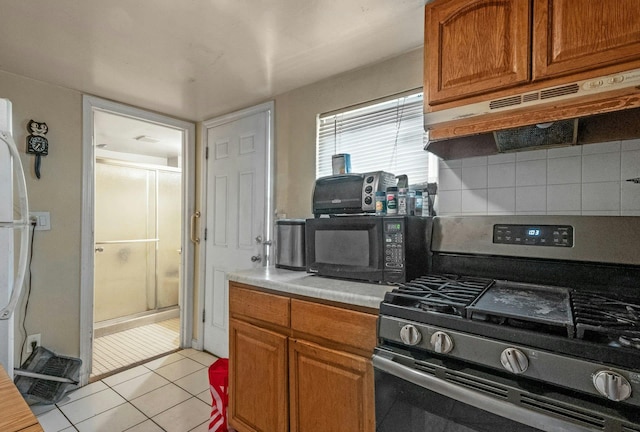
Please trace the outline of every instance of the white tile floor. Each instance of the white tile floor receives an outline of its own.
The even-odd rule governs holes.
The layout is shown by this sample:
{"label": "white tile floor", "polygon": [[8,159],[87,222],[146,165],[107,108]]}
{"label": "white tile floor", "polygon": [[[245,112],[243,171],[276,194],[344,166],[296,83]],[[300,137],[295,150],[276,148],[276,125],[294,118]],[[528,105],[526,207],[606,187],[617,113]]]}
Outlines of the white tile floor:
{"label": "white tile floor", "polygon": [[31,407],[42,426],[45,432],[123,432],[207,432],[211,408],[207,367],[217,359],[212,355],[191,349],[186,349],[166,356],[92,383],[69,394],[57,405],[35,405]]}

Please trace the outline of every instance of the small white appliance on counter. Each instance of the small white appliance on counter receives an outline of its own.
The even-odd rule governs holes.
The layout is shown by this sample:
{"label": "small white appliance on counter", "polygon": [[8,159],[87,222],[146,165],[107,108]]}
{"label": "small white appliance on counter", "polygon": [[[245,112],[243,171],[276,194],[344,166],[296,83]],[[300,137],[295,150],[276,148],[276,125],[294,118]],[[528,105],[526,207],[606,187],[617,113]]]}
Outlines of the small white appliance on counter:
{"label": "small white appliance on counter", "polygon": [[[11,102],[6,99],[0,99],[0,362],[9,375],[13,375],[14,363],[14,328],[13,313],[18,303],[25,275],[28,254],[29,226],[29,217],[25,178],[17,148],[11,134],[12,130],[12,117]],[[15,261],[14,230],[21,230],[21,237],[17,270],[14,275]],[[19,219],[14,220],[14,183],[19,209]]]}

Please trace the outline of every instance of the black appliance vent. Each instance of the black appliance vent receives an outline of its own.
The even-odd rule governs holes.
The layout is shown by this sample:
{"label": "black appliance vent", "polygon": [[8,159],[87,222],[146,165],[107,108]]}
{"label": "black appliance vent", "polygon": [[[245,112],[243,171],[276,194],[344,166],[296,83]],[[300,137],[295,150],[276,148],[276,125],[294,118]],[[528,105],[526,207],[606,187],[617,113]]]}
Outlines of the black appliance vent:
{"label": "black appliance vent", "polygon": [[572,422],[577,422],[588,425],[592,427],[596,427],[601,430],[604,430],[605,426],[605,419],[588,411],[579,409],[575,407],[561,404],[554,401],[539,399],[531,395],[521,395],[521,404],[527,407],[554,417],[558,417],[567,419]]}
{"label": "black appliance vent", "polygon": [[415,367],[421,371],[424,372],[428,373],[430,375],[434,376],[436,375],[435,371],[435,367],[432,366],[426,363],[420,363],[416,362]]}
{"label": "black appliance vent", "polygon": [[493,382],[487,382],[478,380],[468,376],[460,376],[450,371],[446,371],[445,377],[449,381],[461,386],[499,398],[504,400],[508,399],[508,389]]}
{"label": "black appliance vent", "polygon": [[576,136],[577,120],[572,119],[553,122],[551,125],[540,125],[540,127],[535,125],[493,132],[499,152],[506,152],[526,148],[535,148],[575,144],[576,140]]}
{"label": "black appliance vent", "polygon": [[[466,388],[489,395],[498,399],[509,400],[516,404],[545,414],[552,417],[563,419],[569,422],[587,425],[595,430],[600,430],[604,431],[606,422],[604,418],[587,410],[583,410],[574,406],[567,405],[547,398],[539,398],[531,394],[519,394],[519,398],[510,397],[509,388],[492,381],[485,381],[469,375],[459,375],[455,371],[445,370],[445,376],[446,380]],[[630,428],[628,432],[640,432]]]}

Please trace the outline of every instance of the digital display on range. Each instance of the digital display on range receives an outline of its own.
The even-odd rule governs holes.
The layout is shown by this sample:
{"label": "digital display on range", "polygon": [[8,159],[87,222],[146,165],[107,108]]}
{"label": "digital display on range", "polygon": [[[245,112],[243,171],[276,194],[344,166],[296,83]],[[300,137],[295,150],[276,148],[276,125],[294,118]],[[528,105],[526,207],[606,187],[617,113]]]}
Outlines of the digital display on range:
{"label": "digital display on range", "polygon": [[573,227],[568,225],[541,225],[535,226],[529,225],[507,224],[498,224],[493,226],[493,243],[501,244],[531,246],[573,247],[574,243],[574,234]]}
{"label": "digital display on range", "polygon": [[539,228],[528,228],[527,231],[527,235],[531,237],[540,237],[541,233],[541,229]]}

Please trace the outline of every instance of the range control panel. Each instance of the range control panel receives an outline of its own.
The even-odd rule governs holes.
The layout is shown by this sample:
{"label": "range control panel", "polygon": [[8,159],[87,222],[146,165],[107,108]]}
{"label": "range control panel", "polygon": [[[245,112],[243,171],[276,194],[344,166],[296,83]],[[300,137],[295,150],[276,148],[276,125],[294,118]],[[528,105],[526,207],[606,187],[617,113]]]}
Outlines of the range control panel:
{"label": "range control panel", "polygon": [[573,227],[568,225],[525,225],[497,224],[493,226],[493,243],[535,246],[573,247],[574,243],[574,234]]}

